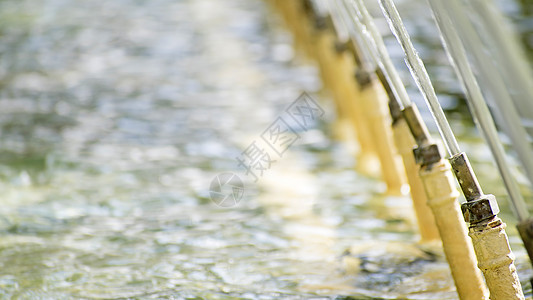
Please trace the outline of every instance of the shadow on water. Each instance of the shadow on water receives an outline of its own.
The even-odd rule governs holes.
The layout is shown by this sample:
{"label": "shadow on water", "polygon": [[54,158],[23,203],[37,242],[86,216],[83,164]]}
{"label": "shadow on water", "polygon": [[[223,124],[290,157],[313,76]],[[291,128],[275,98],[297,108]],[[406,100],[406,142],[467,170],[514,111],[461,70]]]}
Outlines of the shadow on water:
{"label": "shadow on water", "polygon": [[[383,183],[353,172],[354,158],[345,145],[331,139],[332,104],[321,89],[316,69],[295,59],[290,38],[262,1],[168,0],[140,1],[128,0],[108,1],[0,0],[0,247],[0,298],[105,299],[143,298],[185,299],[456,299],[455,291],[446,265],[438,249],[419,246],[408,198],[383,196]],[[239,168],[236,158],[305,90],[317,99],[327,114],[317,127],[307,132],[255,182]],[[236,172],[245,182],[245,196],[235,208],[220,208],[210,201],[208,188],[212,179],[220,172]],[[515,232],[510,236],[518,258],[521,279],[532,275]],[[450,94],[448,108],[455,111],[458,119],[465,119],[463,103]],[[436,63],[434,70],[443,90],[450,87],[442,67]],[[495,174],[485,153],[476,164]],[[471,125],[457,122],[455,126],[463,129],[464,139],[472,133]],[[476,140],[467,146],[478,154],[485,151]]]}

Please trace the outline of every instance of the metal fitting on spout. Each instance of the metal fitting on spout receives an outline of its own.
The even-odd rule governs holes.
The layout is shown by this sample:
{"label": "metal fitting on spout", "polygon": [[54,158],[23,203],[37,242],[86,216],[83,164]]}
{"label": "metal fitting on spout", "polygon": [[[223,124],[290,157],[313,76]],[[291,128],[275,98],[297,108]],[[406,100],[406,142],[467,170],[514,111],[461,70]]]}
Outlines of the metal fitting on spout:
{"label": "metal fitting on spout", "polygon": [[333,28],[332,23],[333,25],[333,21],[329,15],[325,15],[318,11],[316,7],[311,2],[311,0],[303,0],[302,2],[302,6],[303,10],[308,17],[311,21],[315,29],[320,31],[321,30],[325,30],[329,28]]}
{"label": "metal fitting on spout", "polygon": [[430,135],[428,131],[423,122],[422,118],[418,109],[413,103],[412,105],[404,107],[403,111],[403,115],[416,141],[417,145],[421,145],[429,143],[430,139]]}
{"label": "metal fitting on spout", "polygon": [[466,223],[474,224],[486,220],[490,219],[497,215],[500,211],[496,199],[493,195],[487,194],[489,195],[484,195],[479,199],[465,202],[461,205],[461,209]]}
{"label": "metal fitting on spout", "polygon": [[[349,53],[353,58],[354,61],[357,66],[361,67],[363,63],[362,62],[361,55],[359,50],[352,40],[348,39],[345,44],[344,42],[342,48],[336,48],[338,54],[342,53],[344,51],[349,51]],[[340,53],[339,50],[343,50]]]}
{"label": "metal fitting on spout", "polygon": [[373,74],[367,71],[360,67],[356,67],[354,74],[354,76],[361,90],[365,89],[365,88],[369,87],[373,79]]}
{"label": "metal fitting on spout", "polygon": [[473,224],[492,218],[498,214],[500,210],[495,197],[489,194],[485,195],[482,190],[465,153],[463,152],[453,156],[449,159],[454,172],[467,201],[461,205],[463,215],[466,222]]}
{"label": "metal fitting on spout", "polygon": [[382,68],[378,67],[376,70],[376,74],[383,87],[386,92],[389,99],[388,105],[391,116],[392,122],[393,127],[399,120],[403,118],[400,105],[398,100],[395,95],[389,83],[386,78]]}
{"label": "metal fitting on spout", "polygon": [[321,16],[315,15],[315,16],[313,19],[314,28],[319,31],[326,30],[328,27],[328,23],[325,16]]}
{"label": "metal fitting on spout", "polygon": [[340,54],[346,51],[348,51],[350,55],[352,55],[356,64],[359,65],[361,64],[361,61],[359,53],[357,48],[353,41],[350,39],[345,40],[347,41],[341,41],[339,40],[335,42],[335,49],[338,54]]}
{"label": "metal fitting on spout", "polygon": [[407,107],[402,111],[395,95],[381,68],[376,68],[376,74],[383,86],[389,98],[389,109],[391,114],[393,126],[400,119],[404,118],[417,144],[413,151],[416,163],[423,166],[427,166],[439,162],[443,156],[440,147],[434,143],[430,143],[430,138],[429,133],[424,125],[418,110],[416,106],[412,105]]}
{"label": "metal fitting on spout", "polygon": [[334,43],[334,48],[337,54],[341,54],[344,52],[349,50],[350,49],[351,41],[349,40],[344,41],[336,40]]}
{"label": "metal fitting on spout", "polygon": [[416,163],[425,166],[429,166],[438,162],[444,157],[441,147],[438,144],[431,142],[430,136],[428,131],[424,124],[416,105],[411,105],[404,108],[402,111],[403,116],[407,123],[412,134],[415,139],[417,146],[413,151],[415,157]]}
{"label": "metal fitting on spout", "polygon": [[[330,14],[322,15],[316,12],[312,12],[312,17],[314,28],[318,31],[326,31],[326,30],[330,31],[335,40],[333,43],[333,47],[335,51],[335,53],[340,54],[344,53],[345,51],[349,51],[354,55],[356,63],[359,63],[359,58],[357,55],[357,51],[353,42],[349,39],[342,41],[338,39],[339,35],[336,28],[334,23],[333,18]],[[313,10],[313,8],[310,9]]]}
{"label": "metal fitting on spout", "polygon": [[426,144],[418,146],[413,149],[413,155],[414,153],[416,163],[422,166],[429,166],[440,161],[443,157],[441,148],[438,144],[432,143],[434,144]]}
{"label": "metal fitting on spout", "polygon": [[465,153],[461,152],[462,153],[456,154],[449,159],[453,170],[459,182],[461,188],[467,201],[471,201],[479,199],[483,194],[483,192],[475,175],[472,169],[469,161]]}
{"label": "metal fitting on spout", "polygon": [[311,0],[303,0],[302,2],[302,6],[304,13],[308,16],[313,16],[313,18],[316,14],[316,13],[311,2]]}
{"label": "metal fitting on spout", "polygon": [[328,28],[328,23],[327,16],[321,15],[316,9],[310,0],[304,0],[302,5],[304,11],[312,22],[313,26],[316,30],[324,30]]}
{"label": "metal fitting on spout", "polygon": [[399,104],[394,98],[389,95],[389,98],[390,100],[388,104],[390,113],[391,115],[392,122],[392,126],[395,126],[399,120],[403,119],[402,113]]}

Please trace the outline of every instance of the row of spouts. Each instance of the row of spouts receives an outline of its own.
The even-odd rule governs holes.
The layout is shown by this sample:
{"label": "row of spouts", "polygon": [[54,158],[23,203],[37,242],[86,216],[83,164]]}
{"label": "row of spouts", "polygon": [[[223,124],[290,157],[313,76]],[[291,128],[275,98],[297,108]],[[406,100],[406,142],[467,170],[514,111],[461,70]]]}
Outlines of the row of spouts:
{"label": "row of spouts", "polygon": [[[422,243],[440,238],[460,299],[490,299],[496,300],[525,299],[514,263],[514,259],[505,230],[506,226],[498,216],[499,210],[496,198],[489,194],[484,194],[465,153],[461,149],[441,107],[427,71],[415,48],[392,0],[379,0],[381,10],[405,54],[405,61],[436,123],[449,155],[447,161],[441,148],[432,138],[415,105],[411,100],[390,58],[384,42],[363,0],[272,0],[294,33],[296,44],[318,62],[324,83],[333,93],[339,117],[354,125],[360,146],[359,161],[364,162],[376,154],[380,161],[382,174],[390,193],[402,186],[402,174],[406,173],[419,225]],[[458,7],[457,0],[444,3],[438,0],[428,0],[440,31],[445,48],[465,90],[469,105],[493,153],[509,195],[514,212],[519,221],[518,228],[528,253],[533,262],[533,220],[530,216],[517,184],[505,160],[505,154],[494,123],[468,60],[460,31],[472,28],[458,30],[454,24]],[[467,200],[459,207],[453,174]],[[461,19],[462,24],[468,21]]]}

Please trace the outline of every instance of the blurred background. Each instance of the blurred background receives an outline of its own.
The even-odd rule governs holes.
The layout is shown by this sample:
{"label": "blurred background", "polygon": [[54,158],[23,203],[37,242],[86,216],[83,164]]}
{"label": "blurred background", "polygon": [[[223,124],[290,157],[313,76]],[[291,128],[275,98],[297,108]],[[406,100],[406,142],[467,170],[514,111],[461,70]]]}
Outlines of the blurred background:
{"label": "blurred background", "polygon": [[[384,197],[385,186],[379,179],[366,177],[354,171],[354,146],[335,140],[331,125],[336,116],[329,93],[323,90],[315,64],[292,50],[292,38],[266,1],[256,0],[116,0],[112,1],[0,0],[0,297],[7,299],[138,299],[349,299],[457,299],[453,284],[443,255],[412,246],[419,239],[409,197]],[[419,0],[395,1],[436,86],[444,108],[486,191],[498,196],[525,292],[531,297],[529,278],[532,274],[526,253],[513,226],[516,222],[507,205],[505,191],[488,150],[473,125],[460,86],[448,62],[426,2]],[[301,137],[256,180],[245,173],[236,160],[305,90],[326,113],[308,130],[297,132]],[[533,2],[512,0],[498,2],[520,39],[533,60]],[[244,195],[235,207],[221,208],[211,201],[209,190],[212,179],[222,172],[236,172],[244,183]],[[376,5],[372,5],[376,18],[413,100],[418,103],[429,126],[436,130],[403,62],[403,56]],[[533,200],[523,175],[517,174],[529,205]]]}

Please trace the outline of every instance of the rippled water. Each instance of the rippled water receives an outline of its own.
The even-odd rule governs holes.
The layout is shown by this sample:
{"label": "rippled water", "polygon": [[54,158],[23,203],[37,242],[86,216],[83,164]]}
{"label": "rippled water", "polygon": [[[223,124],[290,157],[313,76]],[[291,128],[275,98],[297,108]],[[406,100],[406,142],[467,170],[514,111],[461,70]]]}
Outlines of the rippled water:
{"label": "rippled water", "polygon": [[[332,106],[320,88],[316,68],[293,59],[290,38],[264,2],[237,0],[68,1],[58,0],[5,0],[0,2],[0,259],[0,297],[7,299],[113,299],[130,298],[153,299],[323,299],[352,297],[356,299],[456,299],[448,268],[439,250],[416,247],[417,235],[409,198],[383,196],[384,186],[380,181],[354,173],[350,148],[331,139]],[[256,183],[242,172],[235,159],[304,91],[311,93],[327,114],[311,129],[299,132],[301,138],[268,169]],[[236,208],[220,208],[210,201],[208,188],[214,176],[221,172],[237,172],[245,182],[245,196]],[[487,182],[496,181],[485,147],[471,142],[466,147],[478,155],[475,161]],[[526,283],[532,272],[514,229],[509,229],[522,281]],[[464,136],[473,132],[467,124]],[[515,222],[507,212],[506,221]]]}

